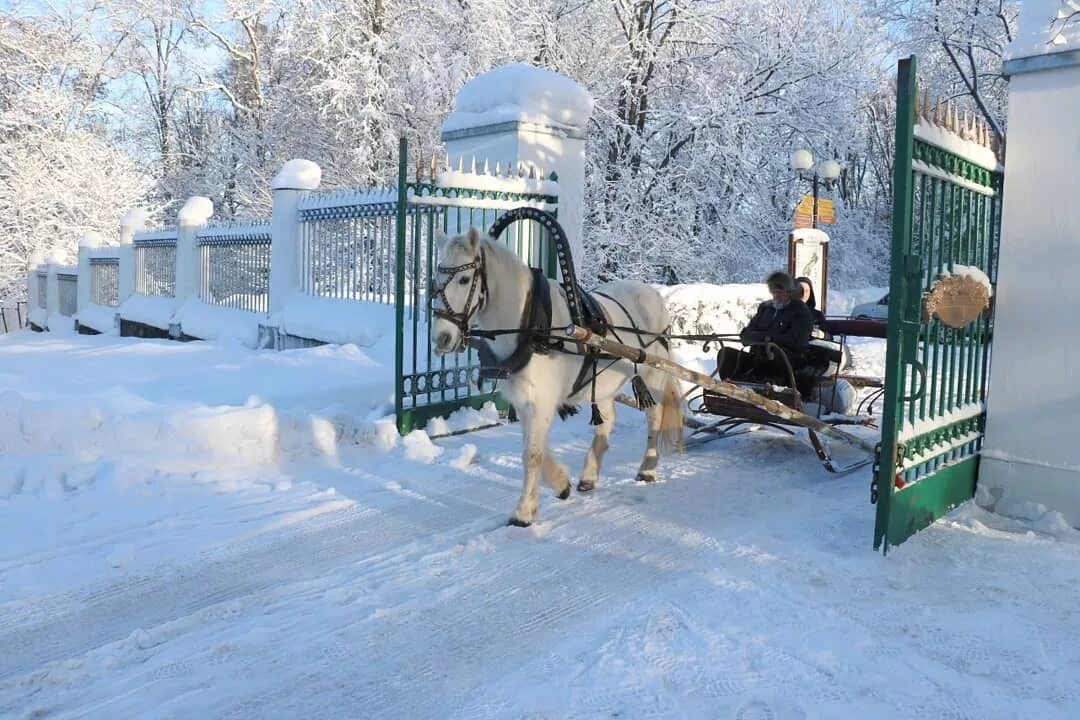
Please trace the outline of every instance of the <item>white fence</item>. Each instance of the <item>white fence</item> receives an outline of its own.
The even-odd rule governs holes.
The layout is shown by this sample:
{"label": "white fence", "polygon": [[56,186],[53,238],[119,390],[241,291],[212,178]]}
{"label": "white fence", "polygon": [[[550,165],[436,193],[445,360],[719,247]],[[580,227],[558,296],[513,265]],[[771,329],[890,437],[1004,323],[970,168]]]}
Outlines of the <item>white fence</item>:
{"label": "white fence", "polygon": [[[524,165],[495,174],[434,171],[427,162],[415,175],[401,175],[398,188],[317,192],[318,182],[298,182],[298,168],[318,178],[318,168],[305,161],[291,161],[275,179],[273,211],[271,217],[217,225],[208,223],[213,208],[206,198],[192,198],[178,214],[176,226],[149,230],[138,228],[141,217],[130,214],[121,221],[119,246],[104,247],[96,233],[80,242],[78,269],[45,265],[30,274],[30,296],[38,301],[29,316],[37,329],[69,328],[66,318],[75,318],[78,331],[212,340],[228,334],[253,347],[285,348],[328,342],[355,342],[364,346],[393,330],[393,306],[397,302],[397,273],[402,273],[407,318],[416,324],[418,310],[425,315],[434,247],[430,238],[437,224],[453,232],[475,225],[483,230],[510,206],[529,205],[556,210],[559,183]],[[514,226],[505,237],[524,258],[535,262],[542,256],[530,230]],[[404,208],[399,205],[400,188],[406,189]],[[365,316],[377,327],[364,327]]]}

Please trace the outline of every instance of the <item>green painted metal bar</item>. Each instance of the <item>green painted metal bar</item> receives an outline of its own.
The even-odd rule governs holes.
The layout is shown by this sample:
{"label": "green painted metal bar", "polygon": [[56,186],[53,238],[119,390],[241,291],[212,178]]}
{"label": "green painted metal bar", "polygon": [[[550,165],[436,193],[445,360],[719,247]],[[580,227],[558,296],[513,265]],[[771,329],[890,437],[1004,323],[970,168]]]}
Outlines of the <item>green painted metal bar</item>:
{"label": "green painted metal bar", "polygon": [[[411,335],[411,374],[414,379],[413,383],[412,406],[416,408],[421,393],[430,383],[430,377],[420,372],[418,361],[419,329],[420,318],[417,309],[418,298],[417,289],[419,278],[419,257],[422,250],[421,240],[422,215],[419,207],[410,206],[408,210],[411,242],[409,257],[411,264],[411,274],[408,278],[409,284]],[[424,337],[426,343],[429,338]]]}
{"label": "green painted metal bar", "polygon": [[978,468],[978,456],[973,456],[961,461],[944,466],[937,472],[895,493],[892,499],[892,510],[890,514],[885,542],[885,547],[898,545],[915,533],[927,527],[937,519],[973,496]]}
{"label": "green painted metal bar", "polygon": [[[934,200],[937,192],[937,180],[920,174],[920,181],[924,189],[923,198],[925,204],[929,195],[929,210],[924,206],[922,214],[924,226],[929,225],[928,230],[926,227],[920,252],[927,256],[932,252],[936,229],[935,216],[933,210],[935,206]],[[930,339],[924,328],[920,335],[921,362],[924,368],[930,368]],[[920,420],[925,420],[927,416],[927,396],[924,392],[918,401],[919,405],[918,416]],[[933,270],[932,257],[926,271],[927,276],[924,280],[924,286],[928,286],[932,279]],[[929,184],[929,193],[925,189]]]}
{"label": "green painted metal bar", "polygon": [[[905,242],[911,231],[912,178],[912,152],[914,141],[916,59],[912,57],[899,61],[895,140],[893,232],[886,359],[886,387],[901,388],[904,366],[901,343],[901,315],[906,299],[907,290]],[[901,407],[894,401],[887,404],[883,421],[877,485],[877,506],[874,547],[887,553],[889,518],[893,497],[898,445],[897,436]]]}
{"label": "green painted metal bar", "polygon": [[399,141],[398,191],[395,266],[395,315],[397,331],[395,341],[395,412],[399,433],[406,434],[412,429],[404,413],[403,401],[405,392],[404,383],[404,335],[403,331],[405,323],[404,312],[405,294],[405,237],[407,204],[406,200],[407,188],[407,141],[403,136]]}
{"label": "green painted metal bar", "polygon": [[[431,282],[435,275],[434,270],[434,245],[436,217],[436,212],[427,213],[426,240],[424,244],[425,258],[425,271],[422,278],[418,277],[417,282],[418,292],[422,292],[423,298],[423,316],[428,326],[428,335],[424,344],[425,350],[425,371],[431,371],[433,353],[430,338],[430,328],[432,313],[430,292],[429,290]],[[427,401],[430,405],[435,401],[433,394],[433,383],[429,381],[427,388]],[[445,399],[445,392],[439,390],[439,401]]]}

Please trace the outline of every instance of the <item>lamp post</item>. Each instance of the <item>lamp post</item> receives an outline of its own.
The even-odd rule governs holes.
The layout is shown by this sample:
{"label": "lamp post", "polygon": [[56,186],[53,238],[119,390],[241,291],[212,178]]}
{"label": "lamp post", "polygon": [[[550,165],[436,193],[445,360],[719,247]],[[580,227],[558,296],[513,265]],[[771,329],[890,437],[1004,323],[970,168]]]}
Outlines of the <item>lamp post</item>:
{"label": "lamp post", "polygon": [[[823,184],[827,189],[831,189],[841,175],[842,169],[839,163],[835,160],[830,159],[820,163],[819,167],[814,168],[812,178],[813,195],[812,228],[818,228],[818,210],[819,184]],[[814,167],[814,158],[810,151],[805,149],[798,149],[792,153],[790,160],[792,168],[797,171],[800,179],[804,179],[804,173]]]}

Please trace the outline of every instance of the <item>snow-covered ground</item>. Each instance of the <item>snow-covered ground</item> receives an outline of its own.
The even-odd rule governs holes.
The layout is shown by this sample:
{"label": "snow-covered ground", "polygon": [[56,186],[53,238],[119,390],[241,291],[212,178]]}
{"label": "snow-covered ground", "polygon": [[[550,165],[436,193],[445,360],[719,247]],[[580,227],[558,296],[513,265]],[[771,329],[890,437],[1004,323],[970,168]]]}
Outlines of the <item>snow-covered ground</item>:
{"label": "snow-covered ground", "polygon": [[[599,488],[560,502],[544,488],[539,522],[525,530],[504,526],[520,491],[520,428],[512,425],[431,441],[422,431],[400,440],[389,422],[391,362],[385,348],[326,347],[275,353],[232,346],[19,332],[0,337],[0,718],[775,718],[1070,718],[1080,702],[1080,537],[1072,530],[1005,519],[968,504],[884,557],[873,552],[868,469],[839,479],[822,471],[806,441],[762,431],[709,444],[661,462],[663,482],[649,487],[632,482],[644,443],[642,418],[622,408]],[[591,435],[585,413],[555,427],[552,440],[557,456],[578,471]],[[880,368],[880,345],[866,342],[856,361]]]}

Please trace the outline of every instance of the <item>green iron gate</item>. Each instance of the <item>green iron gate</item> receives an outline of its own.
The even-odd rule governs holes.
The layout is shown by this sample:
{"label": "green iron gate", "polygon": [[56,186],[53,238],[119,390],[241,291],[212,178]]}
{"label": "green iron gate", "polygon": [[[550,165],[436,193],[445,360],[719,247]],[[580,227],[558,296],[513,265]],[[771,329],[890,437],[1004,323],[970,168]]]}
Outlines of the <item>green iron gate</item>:
{"label": "green iron gate", "polygon": [[887,551],[973,495],[984,428],[992,327],[992,288],[996,279],[1003,172],[991,147],[991,136],[983,124],[960,117],[953,106],[931,105],[924,93],[920,107],[915,57],[901,60],[898,68],[893,226],[885,386],[887,390],[882,427],[882,439],[874,474],[872,498],[877,504],[874,548]]}
{"label": "green iron gate", "polygon": [[[493,175],[482,174],[467,188],[436,182],[434,167],[425,179],[421,162],[413,180],[409,179],[407,144],[401,140],[397,197],[407,201],[396,203],[396,259],[394,292],[397,329],[395,408],[399,432],[405,434],[424,425],[432,418],[444,416],[462,407],[478,408],[490,401],[506,409],[493,384],[479,381],[480,361],[473,350],[437,358],[432,351],[430,338],[432,299],[429,293],[437,263],[435,235],[436,228],[452,236],[476,227],[484,233],[506,210],[530,205],[555,213],[558,199],[543,178],[523,178],[497,167]],[[548,277],[556,278],[557,259],[549,232],[537,221],[523,220],[514,223],[501,234],[500,241],[513,248],[528,265],[544,269]]]}

